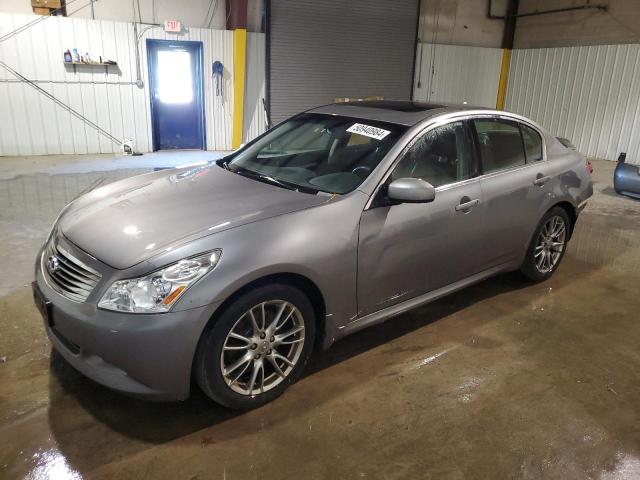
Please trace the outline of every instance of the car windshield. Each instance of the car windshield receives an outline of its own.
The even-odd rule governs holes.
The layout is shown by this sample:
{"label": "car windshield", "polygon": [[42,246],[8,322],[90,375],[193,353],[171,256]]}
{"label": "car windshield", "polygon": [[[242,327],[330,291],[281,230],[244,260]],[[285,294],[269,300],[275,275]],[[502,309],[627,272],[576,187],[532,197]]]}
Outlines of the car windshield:
{"label": "car windshield", "polygon": [[222,162],[223,166],[234,172],[283,187],[310,193],[325,192],[343,194],[354,190],[367,178],[398,139],[407,130],[404,126],[375,121],[340,116],[316,114],[301,114],[281,124],[233,156],[231,160]]}

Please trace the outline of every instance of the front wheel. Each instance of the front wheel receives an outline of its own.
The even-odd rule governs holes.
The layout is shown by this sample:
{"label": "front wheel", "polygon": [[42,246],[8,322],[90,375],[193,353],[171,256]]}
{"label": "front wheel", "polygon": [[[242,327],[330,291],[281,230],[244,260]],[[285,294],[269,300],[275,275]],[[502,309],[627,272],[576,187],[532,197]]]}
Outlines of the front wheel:
{"label": "front wheel", "polygon": [[200,342],[196,356],[196,380],[203,391],[216,402],[233,409],[250,409],[264,404],[276,398],[293,382],[300,376],[313,348],[315,333],[315,321],[313,308],[307,297],[298,289],[289,285],[273,284],[261,286],[242,295],[230,304],[210,328],[206,330]]}
{"label": "front wheel", "polygon": [[522,273],[530,279],[536,282],[543,281],[552,276],[563,258],[566,248],[569,234],[570,222],[567,214],[565,210],[559,207],[554,207],[546,213],[540,222],[534,234],[528,249],[525,259],[521,268]]}

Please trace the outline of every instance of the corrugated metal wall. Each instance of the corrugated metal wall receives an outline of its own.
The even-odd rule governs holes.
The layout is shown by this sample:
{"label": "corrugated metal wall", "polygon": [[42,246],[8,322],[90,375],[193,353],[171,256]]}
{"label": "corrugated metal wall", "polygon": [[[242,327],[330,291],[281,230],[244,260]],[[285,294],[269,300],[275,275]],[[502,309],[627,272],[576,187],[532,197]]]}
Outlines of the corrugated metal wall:
{"label": "corrugated metal wall", "polygon": [[425,101],[461,103],[466,102],[471,105],[495,107],[502,54],[502,50],[496,48],[472,47],[423,43],[419,43],[416,52],[416,63],[413,96],[414,100]]}
{"label": "corrugated metal wall", "polygon": [[569,138],[586,156],[615,160],[621,151],[627,152],[627,161],[640,165],[640,44],[513,50],[512,55],[505,109],[530,117],[555,135]]}
{"label": "corrugated metal wall", "polygon": [[418,0],[275,0],[271,2],[270,73],[270,113],[274,124],[289,116],[312,107],[333,102],[336,97],[360,97],[380,95],[386,98],[409,99],[412,87],[412,73],[418,11]]}
{"label": "corrugated metal wall", "polygon": [[244,132],[243,141],[246,142],[254,138],[266,130],[266,114],[263,101],[265,97],[265,34],[248,32],[247,35],[247,63],[245,89],[244,122]]}
{"label": "corrugated metal wall", "polygon": [[[233,33],[228,31],[194,28],[188,27],[186,33],[178,36],[165,34],[161,28],[140,29],[140,52],[143,89],[137,88],[133,24],[128,23],[56,17],[52,17],[0,44],[0,58],[29,79],[36,80],[40,86],[71,106],[118,138],[133,139],[136,150],[147,151],[152,149],[146,45],[146,38],[203,41],[204,83],[207,148],[211,150],[227,150],[231,148],[231,137],[233,90]],[[27,85],[18,81],[4,69],[0,69],[0,155],[80,154],[119,152],[119,147]],[[110,67],[105,74],[104,67],[79,66],[76,74],[71,66],[63,65],[63,51],[73,47],[117,61],[118,68]],[[33,20],[36,16],[0,14],[0,36]],[[213,83],[211,63],[219,59],[225,67],[222,95],[216,97]],[[264,85],[264,60],[252,55],[250,60],[260,64],[246,67],[252,77],[260,76]],[[260,42],[264,45],[264,35],[252,34],[250,44],[258,51]],[[260,119],[251,120],[248,125],[260,125]],[[252,126],[250,135],[259,130]]]}

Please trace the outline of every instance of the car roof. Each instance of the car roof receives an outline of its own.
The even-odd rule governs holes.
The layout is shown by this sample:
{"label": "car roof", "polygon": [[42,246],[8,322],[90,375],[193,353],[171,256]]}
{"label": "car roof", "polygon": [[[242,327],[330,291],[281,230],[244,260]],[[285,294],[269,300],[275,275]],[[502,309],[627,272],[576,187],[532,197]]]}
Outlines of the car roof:
{"label": "car roof", "polygon": [[374,120],[410,126],[414,125],[426,119],[441,115],[472,110],[481,110],[494,111],[485,107],[480,107],[463,104],[435,103],[428,103],[409,101],[381,100],[335,103],[315,108],[307,111],[309,113],[315,113],[346,116],[370,120]]}

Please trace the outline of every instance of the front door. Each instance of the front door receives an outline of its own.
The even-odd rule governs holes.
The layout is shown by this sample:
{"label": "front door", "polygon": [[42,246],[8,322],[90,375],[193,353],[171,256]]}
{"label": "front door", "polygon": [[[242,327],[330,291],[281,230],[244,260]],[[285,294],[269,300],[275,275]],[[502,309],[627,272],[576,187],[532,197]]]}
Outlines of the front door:
{"label": "front door", "polygon": [[176,41],[147,39],[147,46],[150,84],[153,150],[186,149],[205,149],[204,118],[204,107],[202,89],[202,43],[194,41]]}
{"label": "front door", "polygon": [[406,177],[422,178],[436,187],[435,200],[430,203],[407,203],[391,205],[380,200],[380,192],[371,207],[363,212],[360,225],[358,260],[358,307],[360,316],[365,315],[466,278],[479,271],[478,242],[482,233],[481,193],[480,180],[476,176],[476,162],[470,143],[470,133],[465,123],[458,121],[432,129],[419,137],[394,168],[387,182]]}

